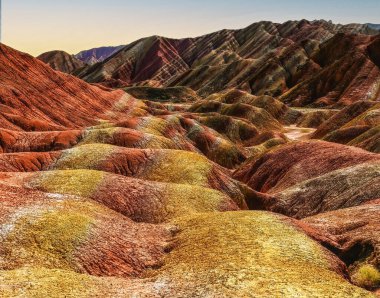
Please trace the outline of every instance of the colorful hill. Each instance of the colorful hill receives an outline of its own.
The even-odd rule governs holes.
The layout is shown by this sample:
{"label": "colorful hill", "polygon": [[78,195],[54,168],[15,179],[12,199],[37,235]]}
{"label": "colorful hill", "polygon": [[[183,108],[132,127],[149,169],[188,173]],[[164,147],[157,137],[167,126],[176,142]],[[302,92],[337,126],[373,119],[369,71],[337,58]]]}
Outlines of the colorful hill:
{"label": "colorful hill", "polygon": [[[197,38],[177,40],[155,36],[137,41],[112,53],[113,48],[83,53],[82,58],[94,57],[103,60],[75,71],[74,57],[60,52],[46,54],[42,58],[58,64],[49,64],[0,44],[0,297],[362,297],[375,297],[380,285],[379,222],[380,175],[379,108],[379,37],[366,25],[335,25],[327,21],[303,21],[280,23],[260,22],[241,30],[225,30]],[[76,73],[89,82],[53,69]]]}
{"label": "colorful hill", "polygon": [[[196,38],[172,39],[156,36],[139,40],[124,47],[116,54],[99,64],[87,67],[77,74],[80,78],[92,83],[101,83],[107,86],[118,87],[136,86],[163,87],[184,86],[189,87],[203,97],[230,88],[237,88],[258,96],[269,95],[296,106],[314,106],[347,105],[357,100],[376,99],[379,79],[380,75],[376,58],[369,54],[379,38],[374,36],[380,32],[365,25],[335,25],[329,22],[301,20],[283,23],[259,22],[240,30],[224,30]],[[345,79],[341,79],[342,74],[346,74]]]}

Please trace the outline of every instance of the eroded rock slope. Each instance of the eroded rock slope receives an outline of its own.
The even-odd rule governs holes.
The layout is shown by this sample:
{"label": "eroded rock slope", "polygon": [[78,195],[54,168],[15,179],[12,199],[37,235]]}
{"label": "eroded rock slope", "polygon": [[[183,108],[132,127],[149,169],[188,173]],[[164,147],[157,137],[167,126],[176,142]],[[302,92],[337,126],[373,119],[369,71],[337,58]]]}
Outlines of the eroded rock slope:
{"label": "eroded rock slope", "polygon": [[[376,146],[378,139],[373,131],[378,125],[376,95],[357,101],[350,95],[355,89],[360,94],[373,86],[372,80],[377,74],[376,37],[356,33],[370,33],[362,26],[336,26],[329,23],[300,21],[283,24],[260,23],[239,31],[224,31],[197,39],[177,41],[154,37],[131,44],[106,60],[89,68],[86,79],[110,86],[123,86],[148,81],[149,86],[113,90],[100,85],[91,85],[70,75],[55,71],[40,61],[3,45],[0,52],[0,297],[372,297],[379,286],[378,200],[380,196],[380,160]],[[329,38],[343,38],[343,45],[353,49],[361,63],[361,74],[345,92],[333,85],[318,88],[314,98],[317,105],[323,102],[334,109],[313,109],[298,95],[303,89],[301,78],[313,81],[313,75],[326,71],[336,76],[329,47]],[[252,65],[251,74],[264,79],[260,82],[239,72],[240,79],[224,76],[228,69],[241,69]],[[351,128],[363,132],[354,138],[342,137],[338,131]],[[113,71],[110,80],[105,80],[104,64]],[[364,86],[357,86],[370,71],[373,75]],[[267,72],[274,77],[270,82],[260,75]],[[114,58],[120,55],[122,64],[116,66]],[[219,80],[222,76],[240,84]],[[179,84],[184,87],[154,88]],[[342,93],[325,94],[338,88]],[[312,60],[325,55],[329,60]],[[336,143],[326,142],[335,136]],[[308,140],[313,137],[326,140]]]}

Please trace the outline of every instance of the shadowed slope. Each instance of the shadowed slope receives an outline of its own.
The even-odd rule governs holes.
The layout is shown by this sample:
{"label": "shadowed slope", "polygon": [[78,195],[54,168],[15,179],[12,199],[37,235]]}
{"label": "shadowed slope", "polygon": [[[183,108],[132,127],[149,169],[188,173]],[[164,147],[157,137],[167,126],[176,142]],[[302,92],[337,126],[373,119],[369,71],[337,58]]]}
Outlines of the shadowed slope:
{"label": "shadowed slope", "polygon": [[380,105],[376,102],[364,101],[360,101],[347,107],[321,125],[313,135],[313,137],[318,138],[324,137],[322,138],[328,141],[356,146],[376,153],[380,152],[379,134],[380,118]]}
{"label": "shadowed slope", "polygon": [[365,268],[373,268],[372,272],[379,272],[380,268],[380,200],[375,200],[356,207],[324,213],[311,217],[305,219],[304,221],[319,230],[332,235],[336,239],[336,243],[340,244],[335,248],[339,250],[339,255],[347,264],[352,279],[357,285],[372,289],[376,288],[380,286],[380,275],[375,273],[373,275],[365,274]]}
{"label": "shadowed slope", "polygon": [[126,92],[139,99],[146,100],[162,102],[178,103],[185,102],[193,102],[199,99],[197,95],[192,89],[184,87],[159,88],[145,87],[130,87],[124,89]]}
{"label": "shadowed slope", "polygon": [[326,136],[326,135],[346,126],[357,117],[358,117],[375,106],[377,102],[365,101],[359,101],[355,103],[346,107],[340,111],[335,115],[318,127],[317,131],[313,134],[313,138],[322,138]]}
{"label": "shadowed slope", "polygon": [[209,100],[207,101],[200,101],[191,106],[188,111],[194,113],[202,113],[202,114],[215,112],[227,116],[231,116],[244,119],[257,127],[262,130],[280,130],[281,126],[276,119],[275,119],[264,109],[255,107],[251,105],[241,103],[231,104],[226,104],[214,101]]}
{"label": "shadowed slope", "polygon": [[379,172],[380,156],[352,147],[317,141],[288,144],[272,150],[260,157],[247,162],[234,173],[233,177],[244,182],[257,191],[264,192],[270,195],[262,203],[266,209],[297,218],[301,218],[328,211],[360,205],[361,203],[375,199],[380,196],[380,177]]}
{"label": "shadowed slope", "polygon": [[272,194],[276,199],[271,203],[270,210],[291,216],[297,218],[301,218],[332,210],[335,210],[360,205],[361,203],[376,199],[380,196],[380,162],[371,162],[340,169],[299,183],[286,189]]}

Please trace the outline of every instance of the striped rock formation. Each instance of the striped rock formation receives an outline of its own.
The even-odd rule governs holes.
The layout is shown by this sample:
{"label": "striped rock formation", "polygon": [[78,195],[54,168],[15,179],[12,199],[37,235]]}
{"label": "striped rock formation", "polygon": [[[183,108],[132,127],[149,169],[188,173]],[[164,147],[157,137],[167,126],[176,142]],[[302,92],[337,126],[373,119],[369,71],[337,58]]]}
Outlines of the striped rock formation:
{"label": "striped rock formation", "polygon": [[187,86],[203,97],[231,88],[237,88],[258,96],[267,95],[275,97],[294,106],[310,106],[314,107],[335,106],[341,107],[359,100],[379,99],[379,37],[375,36],[379,31],[367,25],[352,24],[343,26],[324,21],[311,21],[302,20],[286,22],[282,24],[267,22],[258,22],[240,30],[224,30],[196,38],[174,39],[156,36],[141,39],[126,46],[111,57],[101,63],[86,67],[76,74],[81,78],[92,83],[100,83],[106,86],[117,87],[137,86],[160,87]]}
{"label": "striped rock formation", "polygon": [[[378,285],[379,267],[377,209],[380,186],[380,160],[378,154],[354,147],[322,141],[298,140],[299,131],[290,133],[288,128],[316,130],[315,135],[329,122],[326,134],[351,122],[356,127],[372,124],[376,119],[376,105],[370,106],[345,122],[336,117],[347,109],[326,111],[293,108],[278,100],[278,90],[286,91],[301,78],[319,71],[319,67],[310,57],[323,49],[329,51],[324,45],[337,31],[369,33],[363,26],[336,26],[329,23],[301,21],[282,24],[260,23],[239,31],[225,31],[195,39],[177,41],[154,37],[131,44],[103,62],[88,68],[88,80],[109,86],[146,85],[114,90],[100,84],[92,85],[70,75],[55,71],[43,62],[0,44],[0,297],[7,297],[373,297]],[[263,57],[274,59],[254,75],[270,72],[274,80],[263,77],[261,82],[248,78],[239,81],[246,91],[232,89],[226,80],[217,87],[208,74],[220,78],[225,70],[263,63]],[[371,49],[374,37],[357,34],[360,45],[365,41]],[[157,89],[160,85],[175,86],[174,80],[186,86]],[[370,60],[377,62],[376,51],[369,50]],[[197,76],[197,83],[182,83],[192,76]],[[291,60],[285,58],[288,52],[296,53]],[[287,99],[298,92],[297,88],[287,94]],[[300,74],[296,65],[306,65]],[[105,73],[104,66],[111,70],[112,74]],[[311,137],[309,131],[301,137]]]}

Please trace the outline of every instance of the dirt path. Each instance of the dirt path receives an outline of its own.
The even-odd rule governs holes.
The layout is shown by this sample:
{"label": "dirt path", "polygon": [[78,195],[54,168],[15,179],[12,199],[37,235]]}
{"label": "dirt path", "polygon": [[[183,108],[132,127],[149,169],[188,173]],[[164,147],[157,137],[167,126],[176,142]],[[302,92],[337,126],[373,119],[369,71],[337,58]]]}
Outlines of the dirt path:
{"label": "dirt path", "polygon": [[313,134],[314,133],[316,129],[312,128],[307,128],[297,127],[296,125],[293,125],[284,127],[285,129],[285,134],[287,138],[293,141],[302,140],[306,140],[310,138],[311,134]]}

